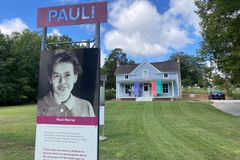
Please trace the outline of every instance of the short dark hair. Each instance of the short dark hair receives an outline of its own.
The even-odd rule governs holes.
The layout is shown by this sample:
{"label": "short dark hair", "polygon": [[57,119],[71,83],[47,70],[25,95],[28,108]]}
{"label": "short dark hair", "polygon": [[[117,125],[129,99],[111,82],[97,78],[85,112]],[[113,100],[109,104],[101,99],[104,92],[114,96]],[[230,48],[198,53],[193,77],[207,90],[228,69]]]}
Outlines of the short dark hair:
{"label": "short dark hair", "polygon": [[48,73],[50,77],[51,75],[53,70],[53,66],[56,64],[66,62],[72,63],[73,65],[74,74],[78,74],[77,75],[82,73],[82,68],[75,55],[76,54],[71,53],[66,50],[63,51],[55,53],[50,62],[48,66]]}

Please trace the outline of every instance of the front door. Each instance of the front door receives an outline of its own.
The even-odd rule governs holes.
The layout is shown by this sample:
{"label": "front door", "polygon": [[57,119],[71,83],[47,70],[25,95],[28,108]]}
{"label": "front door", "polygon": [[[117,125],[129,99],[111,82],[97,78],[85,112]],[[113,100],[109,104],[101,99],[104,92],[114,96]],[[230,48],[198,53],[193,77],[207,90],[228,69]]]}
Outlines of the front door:
{"label": "front door", "polygon": [[149,84],[148,83],[144,83],[143,86],[143,97],[149,97]]}

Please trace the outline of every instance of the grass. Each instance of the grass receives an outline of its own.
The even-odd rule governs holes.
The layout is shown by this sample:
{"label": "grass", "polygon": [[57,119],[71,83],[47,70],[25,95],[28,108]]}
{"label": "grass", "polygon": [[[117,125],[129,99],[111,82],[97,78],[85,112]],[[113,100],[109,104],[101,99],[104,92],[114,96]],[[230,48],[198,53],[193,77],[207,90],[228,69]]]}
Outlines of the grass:
{"label": "grass", "polygon": [[[218,88],[214,88],[213,90],[212,88],[212,91],[216,91],[217,90],[222,91],[227,95],[229,99],[233,99],[238,100],[240,99],[240,90],[239,88],[233,89],[228,90],[228,91],[225,89]],[[183,95],[185,93],[189,94],[187,93],[191,94],[189,93],[196,94],[208,94],[208,88],[204,89],[205,88],[197,88],[193,87],[187,88],[189,87],[186,87],[182,88]]]}
{"label": "grass", "polygon": [[106,109],[106,118],[105,135],[110,139],[100,143],[100,159],[105,160],[157,160],[161,159],[166,160],[228,160],[235,160],[240,159],[240,118],[231,116],[221,112],[212,107],[210,103],[196,102],[177,101],[175,102],[152,102],[148,103],[140,102],[108,102]]}
{"label": "grass", "polygon": [[186,93],[200,94],[207,93],[208,93],[208,88],[204,89],[205,88],[197,88],[193,87],[189,88],[185,87],[186,88],[182,88],[182,91]]}
{"label": "grass", "polygon": [[32,160],[33,158],[34,153],[35,137],[35,123],[36,109],[36,105],[27,105],[27,106],[5,107],[0,107],[0,160]]}
{"label": "grass", "polygon": [[[186,101],[164,102],[118,102],[110,101],[106,103],[105,126],[105,135],[110,139],[100,142],[100,160],[191,160],[240,160],[240,118],[229,115],[215,109],[207,102],[190,102]],[[0,107],[0,160],[32,160],[34,154],[35,132],[35,125],[36,105],[29,105],[27,106],[5,107]]]}

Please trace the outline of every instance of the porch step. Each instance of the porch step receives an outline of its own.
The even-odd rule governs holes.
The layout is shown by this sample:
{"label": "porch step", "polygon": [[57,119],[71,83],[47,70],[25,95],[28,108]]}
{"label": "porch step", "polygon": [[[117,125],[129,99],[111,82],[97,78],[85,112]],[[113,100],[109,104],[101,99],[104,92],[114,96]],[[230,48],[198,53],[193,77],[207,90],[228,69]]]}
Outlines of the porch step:
{"label": "porch step", "polygon": [[138,97],[137,96],[136,101],[153,101],[153,98],[151,97]]}

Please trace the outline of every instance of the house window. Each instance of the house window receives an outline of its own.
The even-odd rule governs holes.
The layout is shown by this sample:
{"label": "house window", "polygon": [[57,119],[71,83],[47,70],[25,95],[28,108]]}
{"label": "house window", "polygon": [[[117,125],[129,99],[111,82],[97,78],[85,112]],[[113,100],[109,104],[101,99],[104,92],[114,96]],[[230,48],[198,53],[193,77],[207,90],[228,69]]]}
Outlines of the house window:
{"label": "house window", "polygon": [[162,84],[163,86],[163,93],[168,93],[168,89],[169,91],[168,86],[169,88],[168,84]]}
{"label": "house window", "polygon": [[143,69],[142,72],[142,77],[144,78],[148,78],[148,69]]}
{"label": "house window", "polygon": [[149,88],[147,83],[145,83],[144,86],[144,91],[148,91]]}
{"label": "house window", "polygon": [[125,75],[125,79],[128,79],[128,75]]}
{"label": "house window", "polygon": [[164,78],[168,78],[169,76],[169,74],[168,73],[164,73],[163,76]]}
{"label": "house window", "polygon": [[130,94],[131,92],[131,86],[129,85],[125,85],[125,94]]}

